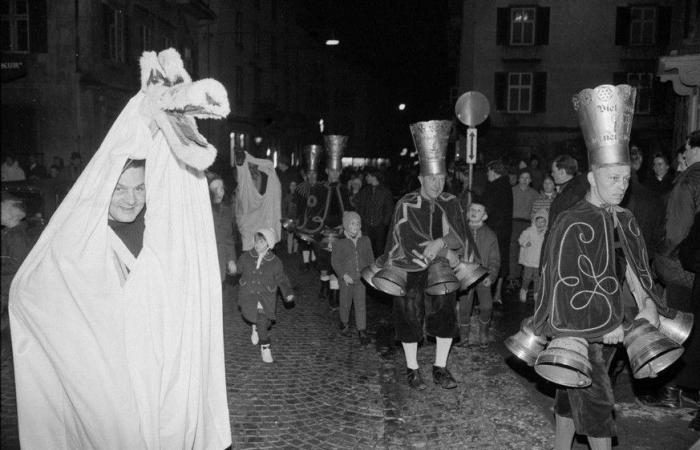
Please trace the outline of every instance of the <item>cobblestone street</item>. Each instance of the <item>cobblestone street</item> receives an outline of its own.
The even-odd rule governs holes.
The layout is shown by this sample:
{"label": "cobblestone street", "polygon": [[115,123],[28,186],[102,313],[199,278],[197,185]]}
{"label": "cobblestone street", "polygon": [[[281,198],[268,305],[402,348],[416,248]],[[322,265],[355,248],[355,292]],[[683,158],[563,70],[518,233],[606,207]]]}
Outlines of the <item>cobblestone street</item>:
{"label": "cobblestone street", "polygon": [[[249,327],[244,324],[231,298],[224,298],[225,339],[228,394],[234,449],[255,448],[311,448],[334,449],[357,448],[400,449],[409,448],[550,449],[553,432],[549,394],[531,373],[509,358],[500,341],[517,327],[518,319],[529,307],[507,302],[504,309],[510,310],[509,320],[501,320],[498,341],[483,351],[453,347],[448,366],[460,384],[456,390],[443,390],[432,384],[431,371],[435,348],[429,343],[419,348],[418,357],[428,389],[422,392],[409,390],[404,377],[405,365],[401,347],[394,344],[390,320],[390,302],[384,299],[368,300],[368,322],[373,344],[362,348],[355,332],[350,338],[339,334],[336,314],[317,298],[318,284],[316,272],[299,273],[294,259],[283,257],[298,295],[295,309],[279,307],[277,323],[272,330],[274,364],[261,362],[259,347],[251,345]],[[616,394],[619,398],[619,449],[688,449],[699,436],[687,428],[689,411],[669,413],[643,410],[634,403],[629,381],[617,381]],[[2,373],[1,448],[6,449],[18,448],[16,409],[11,359],[3,356]],[[574,449],[586,449],[585,441],[576,441]]]}

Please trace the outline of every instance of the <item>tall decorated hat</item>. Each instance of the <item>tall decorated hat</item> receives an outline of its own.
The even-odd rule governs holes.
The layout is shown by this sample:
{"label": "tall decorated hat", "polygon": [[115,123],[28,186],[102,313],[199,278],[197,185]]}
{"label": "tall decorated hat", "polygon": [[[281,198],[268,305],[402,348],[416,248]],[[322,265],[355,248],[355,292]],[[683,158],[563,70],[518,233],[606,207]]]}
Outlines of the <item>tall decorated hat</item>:
{"label": "tall decorated hat", "polygon": [[574,96],[572,100],[574,109],[578,113],[579,122],[588,152],[589,163],[591,167],[598,167],[606,165],[630,164],[629,139],[633,121],[636,93],[636,89],[628,85],[601,85],[592,89],[584,89]]}
{"label": "tall decorated hat", "polygon": [[418,122],[410,125],[410,129],[415,147],[418,153],[420,162],[420,176],[433,175],[445,175],[446,171],[445,156],[452,128],[452,121],[440,120],[430,121]]}
{"label": "tall decorated hat", "polygon": [[307,145],[303,147],[303,151],[304,159],[306,163],[307,167],[307,171],[312,172],[317,172],[319,164],[320,159],[323,152],[323,147],[319,145]]}
{"label": "tall decorated hat", "polygon": [[324,143],[327,154],[326,163],[326,168],[329,170],[342,170],[342,156],[347,144],[348,136],[336,135],[324,135]]}

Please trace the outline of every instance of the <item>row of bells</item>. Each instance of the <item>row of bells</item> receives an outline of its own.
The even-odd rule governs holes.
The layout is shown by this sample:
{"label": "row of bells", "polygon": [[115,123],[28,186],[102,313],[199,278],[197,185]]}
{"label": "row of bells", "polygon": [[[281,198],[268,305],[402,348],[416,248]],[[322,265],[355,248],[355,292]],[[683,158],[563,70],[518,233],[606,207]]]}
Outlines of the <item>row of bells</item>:
{"label": "row of bells", "polygon": [[[592,383],[592,368],[588,356],[588,340],[577,337],[556,337],[547,344],[545,338],[535,335],[532,326],[532,317],[523,319],[519,332],[505,340],[505,346],[516,356],[534,368],[539,375],[550,381],[566,387],[586,387]],[[658,329],[643,319],[636,322],[636,326],[625,332],[623,343],[627,352],[633,376],[638,379],[653,377],[674,363],[682,354],[684,350],[682,344],[690,335],[694,319],[693,314],[679,311],[673,319],[660,316],[660,325]]]}
{"label": "row of bells", "polygon": [[[436,258],[427,268],[428,272],[425,293],[432,295],[446,295],[461,289],[465,290],[482,280],[488,275],[488,270],[476,263],[460,262],[453,270],[445,258]],[[406,296],[407,271],[391,265],[381,268],[374,263],[361,270],[362,278],[374,288],[392,296]]]}

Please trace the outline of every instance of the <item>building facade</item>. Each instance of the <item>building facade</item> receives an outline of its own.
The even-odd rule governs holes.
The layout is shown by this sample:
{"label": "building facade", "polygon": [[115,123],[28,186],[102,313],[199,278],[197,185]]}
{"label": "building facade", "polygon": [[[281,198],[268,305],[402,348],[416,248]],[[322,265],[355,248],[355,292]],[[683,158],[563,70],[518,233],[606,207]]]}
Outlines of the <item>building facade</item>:
{"label": "building facade", "polygon": [[631,141],[648,154],[657,151],[671,152],[674,123],[673,93],[668,83],[662,83],[656,75],[659,57],[667,52],[674,23],[673,9],[680,3],[668,0],[639,3],[627,1],[593,0],[584,3],[574,0],[538,1],[526,3],[503,0],[463,0],[462,5],[462,28],[460,48],[459,92],[478,90],[490,100],[490,118],[479,129],[479,146],[486,158],[504,157],[511,160],[527,159],[534,155],[546,161],[561,153],[571,153],[585,164],[585,149],[571,101],[573,95],[583,89],[603,84],[631,84],[637,88],[637,101]]}
{"label": "building facade", "polygon": [[1,14],[3,34],[2,51],[2,152],[14,153],[22,163],[31,152],[40,154],[48,166],[54,157],[62,157],[66,163],[72,152],[79,152],[85,162],[94,154],[109,128],[130,97],[136,93],[140,86],[138,60],[144,50],[159,50],[170,47],[178,48],[188,69],[197,79],[198,71],[198,27],[215,19],[215,14],[200,0],[76,0],[72,2],[37,0],[5,0]]}

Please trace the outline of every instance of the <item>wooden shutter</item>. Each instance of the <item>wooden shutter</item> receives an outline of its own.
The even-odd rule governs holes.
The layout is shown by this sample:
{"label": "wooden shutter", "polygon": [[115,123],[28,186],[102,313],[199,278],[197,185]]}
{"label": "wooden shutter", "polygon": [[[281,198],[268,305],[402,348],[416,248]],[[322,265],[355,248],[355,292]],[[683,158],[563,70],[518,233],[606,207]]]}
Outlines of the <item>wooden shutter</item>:
{"label": "wooden shutter", "polygon": [[497,8],[497,45],[510,45],[510,8]]}
{"label": "wooden shutter", "polygon": [[28,2],[29,12],[29,28],[30,32],[29,41],[29,51],[33,53],[48,53],[47,22],[47,5],[46,0],[31,0]]}
{"label": "wooden shutter", "polygon": [[532,111],[535,113],[542,113],[546,112],[547,83],[547,72],[535,72],[533,75],[533,100]]}
{"label": "wooden shutter", "polygon": [[671,7],[657,7],[657,45],[664,47],[669,44],[671,29]]}
{"label": "wooden shutter", "polygon": [[535,45],[548,45],[550,21],[549,22],[550,11],[550,7],[538,7],[536,11],[536,28]]}
{"label": "wooden shutter", "polygon": [[501,111],[507,110],[507,80],[508,72],[496,72],[495,75],[494,91],[494,95],[496,106],[496,110]]}
{"label": "wooden shutter", "polygon": [[619,45],[623,46],[629,44],[630,22],[630,9],[627,7],[618,7],[617,10],[616,20],[615,41],[615,45]]}

